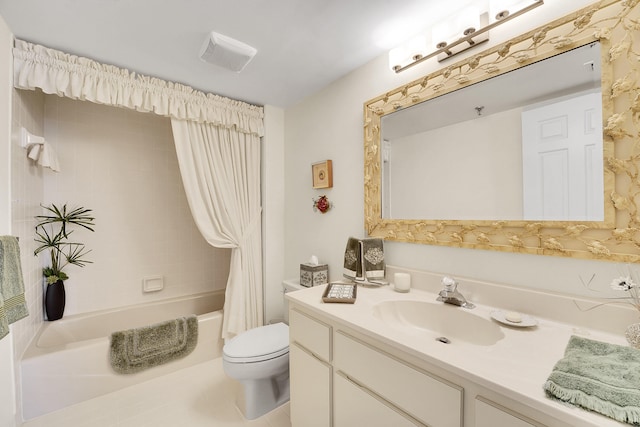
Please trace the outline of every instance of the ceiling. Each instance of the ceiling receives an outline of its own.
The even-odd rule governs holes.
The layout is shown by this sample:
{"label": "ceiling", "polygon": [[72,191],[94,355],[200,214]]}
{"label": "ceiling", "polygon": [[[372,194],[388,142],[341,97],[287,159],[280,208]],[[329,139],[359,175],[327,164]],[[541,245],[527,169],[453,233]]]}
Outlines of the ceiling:
{"label": "ceiling", "polygon": [[[480,115],[487,116],[517,108],[530,108],[552,100],[557,103],[562,97],[573,96],[584,91],[601,91],[601,47],[599,43],[591,43],[571,50],[474,84],[466,86],[433,99],[392,113],[382,118],[383,139],[390,141],[475,119]],[[477,112],[476,107],[482,108]]]}
{"label": "ceiling", "polygon": [[[291,106],[420,32],[472,2],[470,0],[266,0],[0,0],[0,14],[17,38],[124,68],[143,74],[185,84],[201,90],[260,105],[266,104],[284,108]],[[211,30],[226,35],[256,48],[258,53],[242,72],[236,73],[202,61],[199,57],[199,51]]]}

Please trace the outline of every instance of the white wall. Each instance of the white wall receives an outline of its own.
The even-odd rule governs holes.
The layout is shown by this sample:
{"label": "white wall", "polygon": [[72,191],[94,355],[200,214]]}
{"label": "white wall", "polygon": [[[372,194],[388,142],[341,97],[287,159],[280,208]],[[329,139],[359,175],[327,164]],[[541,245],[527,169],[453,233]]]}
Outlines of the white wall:
{"label": "white wall", "polygon": [[40,204],[43,200],[44,186],[43,170],[35,165],[26,155],[26,150],[20,146],[19,130],[23,127],[35,135],[44,135],[44,95],[38,91],[25,91],[13,90],[12,133],[11,145],[12,149],[12,164],[11,169],[12,185],[12,234],[20,238],[21,261],[25,290],[25,298],[28,304],[29,316],[15,323],[13,329],[15,370],[17,381],[16,388],[19,409],[21,404],[19,359],[43,322],[42,301],[43,290],[42,267],[38,258],[32,256],[36,245],[33,232],[35,224],[34,216],[40,214]]}
{"label": "white wall", "polygon": [[[225,288],[228,273],[230,250],[210,247],[196,228],[189,209],[179,171],[169,119],[150,114],[47,95],[45,99],[45,136],[59,156],[61,173],[45,170],[45,202],[91,208],[96,219],[95,233],[79,230],[74,235],[92,251],[89,257],[93,262],[82,269],[71,265],[67,272],[70,277],[65,283],[67,299],[65,315],[127,305]],[[165,290],[146,294],[142,292],[142,278],[163,275]]]}
{"label": "white wall", "polygon": [[265,323],[283,319],[283,303],[282,284],[284,265],[284,242],[283,238],[284,228],[285,185],[284,166],[284,110],[271,106],[265,106],[265,124],[266,134],[263,139],[261,173],[262,171],[262,199],[263,268],[265,317]]}
{"label": "white wall", "polygon": [[0,161],[4,166],[0,168],[0,193],[6,202],[0,203],[0,234],[10,234],[19,238],[20,244],[22,269],[25,286],[25,296],[28,306],[29,316],[11,325],[11,333],[0,342],[0,425],[5,426],[19,425],[21,421],[20,412],[21,403],[19,359],[42,322],[42,278],[40,262],[32,255],[35,245],[33,238],[34,215],[39,212],[39,205],[42,199],[44,183],[41,170],[31,164],[20,145],[19,129],[23,127],[37,135],[42,135],[44,126],[44,106],[42,93],[36,92],[23,92],[12,89],[11,48],[13,43],[12,36],[8,33],[4,34],[4,22],[0,21],[3,29],[2,42],[3,65],[0,71],[0,81],[6,82],[0,89],[0,98],[7,102],[0,105],[0,127],[2,135],[0,139]]}
{"label": "white wall", "polygon": [[[433,59],[400,74],[393,73],[388,69],[386,56],[382,56],[286,111],[285,130],[286,203],[285,216],[285,277],[298,277],[300,264],[313,252],[328,264],[332,281],[341,278],[344,248],[349,235],[364,237],[363,166],[363,105],[366,101],[394,88],[436,70],[442,66]],[[550,289],[571,293],[585,293],[578,276],[589,277],[595,272],[606,287],[617,271],[614,263],[566,259],[557,257],[526,255],[425,245],[385,242],[386,260],[389,264],[530,287]],[[575,0],[569,1],[552,0],[522,17],[491,31],[491,40],[480,49],[488,48],[591,3],[591,0]],[[311,185],[310,164],[323,159],[332,159],[334,167],[334,188],[327,191],[312,190]],[[325,215],[313,212],[310,199],[324,193],[335,203],[335,207]],[[452,61],[457,61],[476,52],[472,51]]]}
{"label": "white wall", "polygon": [[[342,259],[348,236],[364,237],[363,224],[363,169],[362,102],[368,98],[369,86],[374,83],[368,77],[357,72],[349,75],[295,107],[286,110],[285,125],[285,271],[285,278],[299,278],[299,264],[306,262],[311,255],[317,255],[320,262],[329,264],[329,276],[335,280],[342,275]],[[333,188],[318,190],[312,188],[311,163],[331,159],[333,163]],[[314,212],[312,199],[325,194],[334,207],[326,213]]]}
{"label": "white wall", "polygon": [[[388,169],[390,214],[384,218],[404,219],[413,218],[440,219],[515,220],[523,218],[522,149],[518,142],[522,139],[521,112],[519,108],[480,117],[455,124],[395,139],[391,143]],[[412,188],[411,193],[407,194],[407,188]]]}
{"label": "white wall", "polygon": [[[13,40],[12,35],[4,20],[0,16],[0,159],[0,235],[11,234],[11,144],[11,108],[12,62],[11,49]],[[0,425],[10,427],[15,426],[16,407],[15,402],[15,383],[13,371],[13,361],[12,332],[0,341]]]}

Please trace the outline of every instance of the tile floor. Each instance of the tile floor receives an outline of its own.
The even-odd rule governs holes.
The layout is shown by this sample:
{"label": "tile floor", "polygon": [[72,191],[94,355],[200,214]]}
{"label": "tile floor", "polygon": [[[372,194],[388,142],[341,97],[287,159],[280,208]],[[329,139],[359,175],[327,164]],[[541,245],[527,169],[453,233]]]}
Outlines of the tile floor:
{"label": "tile floor", "polygon": [[21,427],[191,427],[291,427],[288,403],[258,419],[250,421],[245,420],[234,404],[234,383],[223,373],[221,357],[214,361],[201,364],[69,407],[25,422]]}

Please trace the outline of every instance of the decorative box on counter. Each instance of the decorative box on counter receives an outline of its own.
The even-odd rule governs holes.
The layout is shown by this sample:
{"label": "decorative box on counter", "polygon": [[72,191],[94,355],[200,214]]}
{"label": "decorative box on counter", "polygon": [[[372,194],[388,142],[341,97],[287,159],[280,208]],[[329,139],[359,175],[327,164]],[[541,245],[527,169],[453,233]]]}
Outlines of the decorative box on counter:
{"label": "decorative box on counter", "polygon": [[305,287],[309,287],[327,284],[328,282],[328,264],[308,264],[300,264],[300,284]]}

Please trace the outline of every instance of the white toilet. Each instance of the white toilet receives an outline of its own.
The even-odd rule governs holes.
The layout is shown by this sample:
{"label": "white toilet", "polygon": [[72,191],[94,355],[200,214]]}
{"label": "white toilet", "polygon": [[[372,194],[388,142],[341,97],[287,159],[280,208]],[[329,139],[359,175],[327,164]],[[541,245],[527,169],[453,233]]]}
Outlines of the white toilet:
{"label": "white toilet", "polygon": [[247,419],[251,420],[259,417],[269,412],[289,400],[289,327],[284,323],[277,323],[252,329],[238,335],[227,342],[223,348],[223,368],[228,376],[238,381],[241,386],[236,399],[236,403]]}
{"label": "white toilet", "polygon": [[289,313],[288,311],[289,305],[288,301],[285,296],[287,293],[299,290],[307,289],[300,284],[298,279],[289,279],[283,281],[282,285],[283,295],[283,311],[284,323],[289,324]]}

